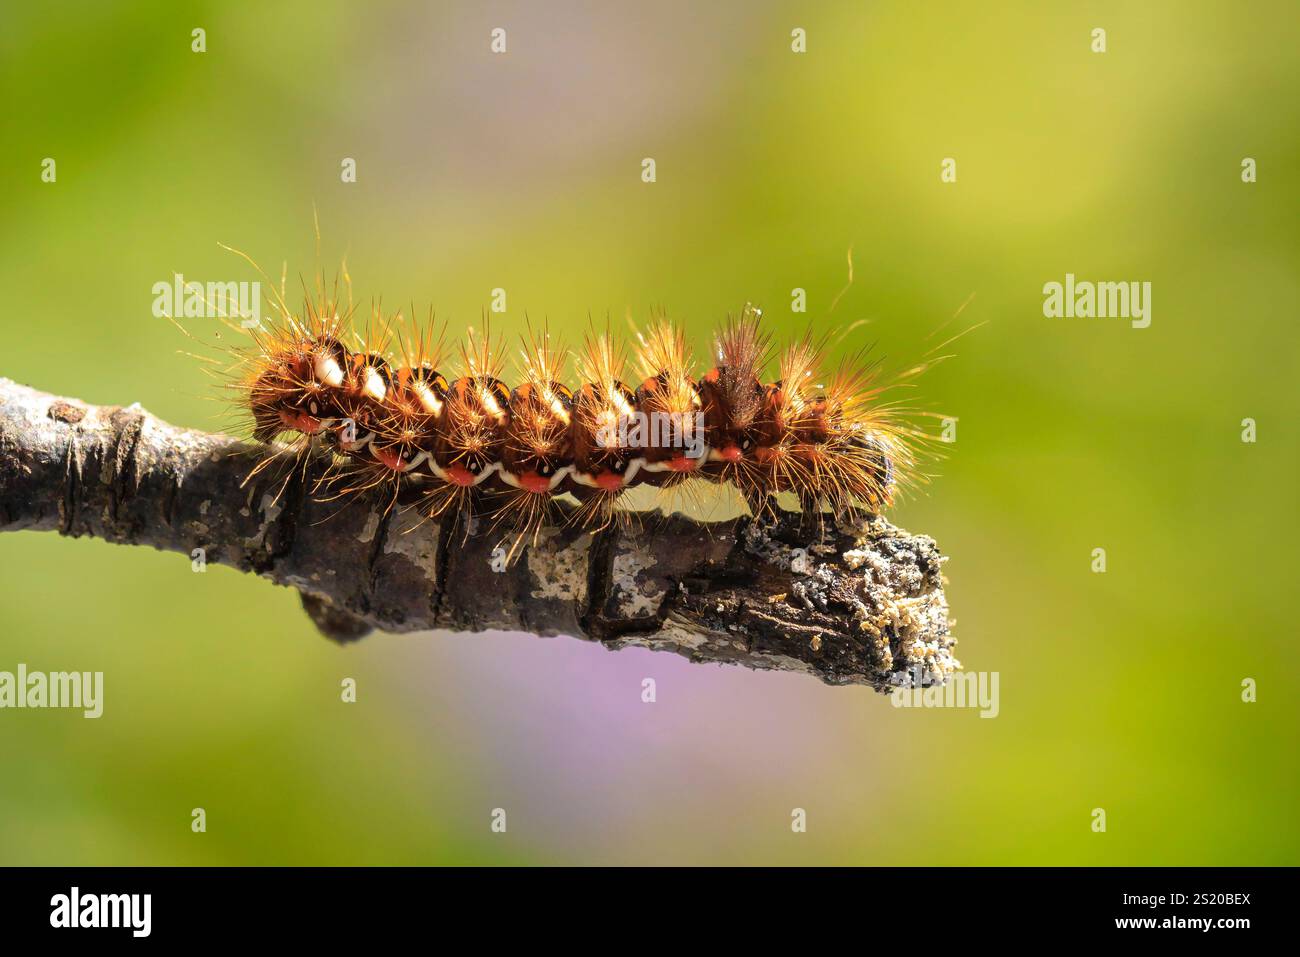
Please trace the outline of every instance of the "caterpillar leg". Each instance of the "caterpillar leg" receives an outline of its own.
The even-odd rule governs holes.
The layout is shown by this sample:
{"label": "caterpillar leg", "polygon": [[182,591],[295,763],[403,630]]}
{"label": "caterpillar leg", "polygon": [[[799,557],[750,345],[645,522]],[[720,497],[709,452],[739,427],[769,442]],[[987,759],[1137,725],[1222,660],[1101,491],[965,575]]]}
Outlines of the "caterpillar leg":
{"label": "caterpillar leg", "polygon": [[749,485],[739,485],[738,489],[751,515],[756,519],[762,519],[771,516],[776,506],[774,498],[768,490]]}
{"label": "caterpillar leg", "polygon": [[797,494],[800,514],[800,529],[807,533],[816,535],[819,540],[824,537],[826,514],[822,507],[822,497],[816,490],[800,489]]}

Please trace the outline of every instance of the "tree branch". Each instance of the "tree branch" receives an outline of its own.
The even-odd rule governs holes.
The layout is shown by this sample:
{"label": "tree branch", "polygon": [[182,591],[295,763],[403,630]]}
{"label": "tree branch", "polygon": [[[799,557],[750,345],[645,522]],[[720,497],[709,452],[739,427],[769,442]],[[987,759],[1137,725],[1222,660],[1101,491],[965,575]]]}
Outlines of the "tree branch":
{"label": "tree branch", "polygon": [[831,684],[868,684],[879,689],[943,682],[955,667],[939,553],[932,539],[903,532],[882,518],[812,533],[792,513],[762,524],[748,519],[703,524],[677,515],[645,523],[645,532],[549,530],[508,569],[492,559],[499,535],[454,536],[449,523],[417,522],[413,510],[384,512],[364,500],[346,505],[319,501],[308,493],[324,464],[315,460],[288,476],[271,468],[244,482],[266,449],[228,437],[172,427],[135,406],[99,407],[45,394],[0,377],[0,531],[47,530],[169,550],[238,568],[299,590],[305,609],[319,628],[337,641],[357,640],[374,628],[390,632],[510,630],[583,637],[616,649],[633,646],[675,652],[693,660],[810,673]]}

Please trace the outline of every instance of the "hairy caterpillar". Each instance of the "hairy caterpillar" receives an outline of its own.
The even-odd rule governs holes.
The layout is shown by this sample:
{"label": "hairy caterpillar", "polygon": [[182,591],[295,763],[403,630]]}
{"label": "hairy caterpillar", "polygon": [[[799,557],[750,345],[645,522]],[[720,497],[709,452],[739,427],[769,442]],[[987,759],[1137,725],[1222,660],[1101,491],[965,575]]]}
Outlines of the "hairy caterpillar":
{"label": "hairy caterpillar", "polygon": [[[567,351],[544,329],[525,333],[510,386],[506,380],[504,348],[487,330],[469,331],[453,351],[432,321],[415,328],[399,312],[385,318],[378,306],[363,324],[320,281],[299,315],[288,308],[281,289],[275,318],[248,332],[252,344],[240,350],[233,385],[260,443],[288,437],[299,462],[320,451],[331,455],[331,465],[313,494],[347,500],[363,494],[382,494],[390,509],[404,497],[423,516],[470,527],[482,518],[507,535],[511,556],[543,528],[564,520],[594,530],[640,514],[620,501],[630,488],[697,489],[703,483],[732,486],[754,516],[770,515],[784,496],[809,516],[871,514],[890,506],[898,489],[921,478],[916,461],[931,438],[914,424],[918,413],[884,395],[926,364],[887,381],[864,353],[827,367],[828,339],[808,333],[776,352],[759,310],[748,304],[715,332],[712,367],[697,368],[683,328],[660,315],[631,344],[620,343],[608,329],[589,331],[570,364]],[[259,463],[255,472],[285,458],[278,450]],[[578,508],[557,509],[561,495],[577,500]],[[764,378],[775,361],[776,379]]]}

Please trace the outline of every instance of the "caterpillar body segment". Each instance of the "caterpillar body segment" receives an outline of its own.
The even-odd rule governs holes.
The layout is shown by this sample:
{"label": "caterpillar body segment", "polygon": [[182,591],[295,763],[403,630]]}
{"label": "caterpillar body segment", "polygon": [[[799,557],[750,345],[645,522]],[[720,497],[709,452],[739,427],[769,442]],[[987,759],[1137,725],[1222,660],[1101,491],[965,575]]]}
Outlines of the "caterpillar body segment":
{"label": "caterpillar body segment", "polygon": [[620,426],[634,418],[637,410],[636,393],[623,381],[627,368],[626,350],[616,343],[607,327],[603,332],[590,332],[577,356],[576,371],[582,382],[574,395],[571,431],[573,460],[567,479],[567,491],[581,504],[570,520],[592,529],[606,528],[615,519],[630,517],[634,512],[618,509],[618,502],[625,490],[637,482],[642,459],[639,449],[627,444],[629,436]]}
{"label": "caterpillar body segment", "polygon": [[700,380],[706,440],[709,450],[707,467],[711,474],[735,486],[752,512],[757,515],[766,510],[770,489],[756,456],[764,444],[776,442],[779,437],[770,427],[771,392],[762,382],[763,372],[770,359],[770,336],[761,327],[761,311],[747,304],[738,317],[730,317],[714,339],[715,365]]}
{"label": "caterpillar body segment", "polygon": [[644,378],[634,395],[638,417],[636,423],[641,433],[636,444],[641,446],[640,467],[644,483],[659,486],[676,485],[697,474],[707,462],[707,449],[703,448],[704,435],[694,435],[705,404],[696,379],[684,329],[661,316],[654,321],[646,334],[639,336],[639,364]]}

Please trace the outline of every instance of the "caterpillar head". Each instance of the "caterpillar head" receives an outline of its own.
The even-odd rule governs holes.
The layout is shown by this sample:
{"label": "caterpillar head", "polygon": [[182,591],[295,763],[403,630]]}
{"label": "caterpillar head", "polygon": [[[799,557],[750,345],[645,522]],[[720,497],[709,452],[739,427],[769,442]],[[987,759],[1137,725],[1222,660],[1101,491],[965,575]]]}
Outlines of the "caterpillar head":
{"label": "caterpillar head", "polygon": [[340,415],[337,390],[344,380],[344,369],[349,361],[347,351],[339,341],[331,336],[299,340],[268,354],[272,363],[258,373],[249,391],[249,403],[254,422],[254,438],[265,443],[284,431],[294,431],[309,435],[320,432],[324,422]]}
{"label": "caterpillar head", "polygon": [[855,480],[848,492],[857,503],[873,512],[877,512],[892,503],[896,477],[895,460],[901,455],[907,457],[906,450],[900,448],[886,436],[875,434],[864,428],[854,428],[848,436],[849,452],[853,459]]}

